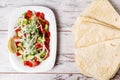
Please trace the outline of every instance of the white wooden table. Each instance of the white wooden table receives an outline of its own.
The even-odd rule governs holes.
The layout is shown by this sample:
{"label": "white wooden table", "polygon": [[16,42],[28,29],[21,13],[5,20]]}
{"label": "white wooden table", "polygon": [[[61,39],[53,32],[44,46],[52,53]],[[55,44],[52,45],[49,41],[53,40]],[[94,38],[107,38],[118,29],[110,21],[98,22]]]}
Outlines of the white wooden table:
{"label": "white wooden table", "polygon": [[[0,0],[0,80],[94,80],[94,79],[87,77],[81,74],[80,73],[78,68],[76,67],[74,59],[74,46],[72,36],[70,29],[76,19],[86,7],[87,5],[91,3],[92,0]],[[47,72],[41,73],[33,73],[29,74],[25,73],[21,73],[14,70],[9,61],[7,46],[7,42],[8,24],[8,18],[10,15],[9,13],[15,8],[21,6],[27,6],[29,5],[46,6],[50,8],[54,11],[56,18],[57,22],[58,34],[58,43],[57,54],[57,58],[55,66],[52,70]],[[115,7],[120,14],[120,0],[111,0],[112,3]],[[120,70],[116,75],[112,80],[120,80]]]}

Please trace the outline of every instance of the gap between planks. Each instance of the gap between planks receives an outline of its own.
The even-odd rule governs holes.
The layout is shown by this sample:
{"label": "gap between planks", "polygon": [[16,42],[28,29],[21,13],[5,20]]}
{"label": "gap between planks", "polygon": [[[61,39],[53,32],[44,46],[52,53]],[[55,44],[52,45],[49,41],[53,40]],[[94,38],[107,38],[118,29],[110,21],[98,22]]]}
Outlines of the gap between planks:
{"label": "gap between planks", "polygon": [[69,73],[70,72],[66,73],[68,72],[64,73],[60,72],[38,72],[32,73],[20,72],[0,72],[0,74],[80,74],[81,76],[81,73],[77,72],[79,73],[75,72],[77,73],[73,72]]}
{"label": "gap between planks", "polygon": [[[58,27],[57,32],[71,32],[71,28],[59,28]],[[8,32],[8,29],[3,29],[5,30],[0,30],[0,32]]]}

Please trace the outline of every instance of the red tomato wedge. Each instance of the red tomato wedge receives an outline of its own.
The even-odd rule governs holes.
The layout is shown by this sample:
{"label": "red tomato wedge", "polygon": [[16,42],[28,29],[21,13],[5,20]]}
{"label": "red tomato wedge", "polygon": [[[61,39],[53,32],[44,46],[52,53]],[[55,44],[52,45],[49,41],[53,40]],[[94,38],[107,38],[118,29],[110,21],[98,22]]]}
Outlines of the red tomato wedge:
{"label": "red tomato wedge", "polygon": [[30,19],[32,16],[32,11],[30,10],[29,9],[26,13],[25,17],[26,19]]}
{"label": "red tomato wedge", "polygon": [[14,30],[16,31],[15,32],[17,33],[21,30],[19,28]]}
{"label": "red tomato wedge", "polygon": [[40,43],[36,43],[35,46],[37,48],[41,48],[42,47]]}
{"label": "red tomato wedge", "polygon": [[34,64],[34,66],[37,66],[41,63],[39,61],[35,61]]}
{"label": "red tomato wedge", "polygon": [[33,63],[29,61],[24,61],[24,66],[26,66],[33,67]]}
{"label": "red tomato wedge", "polygon": [[16,55],[18,56],[22,55],[18,52],[16,52]]}

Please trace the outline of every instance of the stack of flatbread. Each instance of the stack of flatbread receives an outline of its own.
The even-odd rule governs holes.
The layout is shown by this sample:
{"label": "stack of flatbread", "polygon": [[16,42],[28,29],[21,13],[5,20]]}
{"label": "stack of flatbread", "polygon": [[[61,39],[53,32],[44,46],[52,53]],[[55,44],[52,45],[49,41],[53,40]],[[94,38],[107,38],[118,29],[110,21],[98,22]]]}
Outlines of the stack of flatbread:
{"label": "stack of flatbread", "polygon": [[72,28],[72,32],[74,37],[76,53],[75,58],[78,65],[81,73],[87,76],[95,78],[97,80],[109,80],[116,74],[120,67],[120,16],[115,10],[108,0],[96,0],[83,12],[82,16],[79,17],[76,22]]}

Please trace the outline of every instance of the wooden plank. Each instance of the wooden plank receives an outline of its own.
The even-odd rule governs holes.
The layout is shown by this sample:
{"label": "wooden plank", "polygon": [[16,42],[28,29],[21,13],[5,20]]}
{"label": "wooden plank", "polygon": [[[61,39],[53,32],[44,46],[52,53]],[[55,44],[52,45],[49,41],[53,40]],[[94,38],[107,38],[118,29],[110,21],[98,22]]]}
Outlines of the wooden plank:
{"label": "wooden plank", "polygon": [[6,75],[3,74],[1,75],[0,76],[1,80],[11,80],[9,79],[14,80],[27,80],[25,79],[30,80],[34,80],[32,79],[39,80],[96,80],[94,79],[80,75],[81,74],[38,74],[40,75],[36,74],[15,74],[17,75],[11,74],[4,74]]}
{"label": "wooden plank", "polygon": [[[74,74],[71,73],[67,74],[1,74],[0,76],[1,80],[11,80],[9,79],[14,80],[27,80],[25,79],[30,80],[34,80],[32,79],[39,80],[95,80],[95,79],[81,75],[82,74]],[[115,78],[111,79],[112,80],[120,80],[120,76],[117,75]]]}

